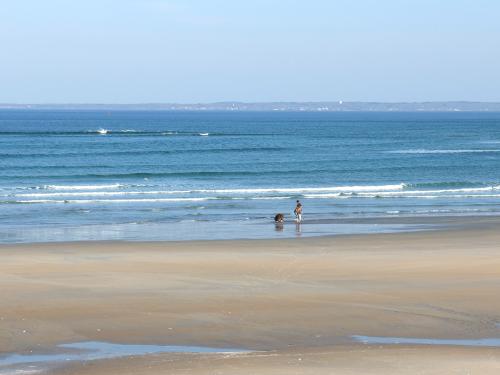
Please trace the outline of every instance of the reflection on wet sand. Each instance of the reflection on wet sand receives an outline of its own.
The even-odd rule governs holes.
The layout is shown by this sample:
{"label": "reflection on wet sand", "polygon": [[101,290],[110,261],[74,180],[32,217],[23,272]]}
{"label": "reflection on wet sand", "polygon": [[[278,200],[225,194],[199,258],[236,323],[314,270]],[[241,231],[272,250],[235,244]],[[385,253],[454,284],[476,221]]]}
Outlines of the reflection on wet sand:
{"label": "reflection on wet sand", "polygon": [[301,224],[300,222],[296,222],[296,236],[299,237],[302,235],[302,229]]}

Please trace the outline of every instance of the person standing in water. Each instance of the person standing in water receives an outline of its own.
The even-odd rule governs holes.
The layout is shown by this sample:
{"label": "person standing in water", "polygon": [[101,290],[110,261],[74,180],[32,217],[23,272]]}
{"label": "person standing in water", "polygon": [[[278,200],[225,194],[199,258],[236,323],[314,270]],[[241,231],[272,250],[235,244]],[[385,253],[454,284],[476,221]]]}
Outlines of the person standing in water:
{"label": "person standing in water", "polygon": [[296,220],[299,224],[302,220],[302,205],[298,199],[296,202],[296,206],[294,210],[294,213],[296,217]]}

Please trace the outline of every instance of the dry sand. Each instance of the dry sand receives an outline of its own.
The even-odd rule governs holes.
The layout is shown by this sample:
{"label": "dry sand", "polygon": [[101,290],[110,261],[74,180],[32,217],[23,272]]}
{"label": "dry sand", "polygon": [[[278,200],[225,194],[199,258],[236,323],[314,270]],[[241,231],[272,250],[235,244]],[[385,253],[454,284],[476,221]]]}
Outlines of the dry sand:
{"label": "dry sand", "polygon": [[259,351],[255,353],[225,355],[189,354],[167,354],[70,364],[49,372],[60,374],[436,374],[500,374],[500,348],[368,345],[353,342],[351,335],[439,338],[471,338],[500,337],[500,261],[500,228],[499,224],[485,228],[308,239],[166,243],[77,243],[6,245],[0,247],[0,354],[48,350],[60,343],[86,341],[178,345],[197,345],[226,348],[244,348]]}

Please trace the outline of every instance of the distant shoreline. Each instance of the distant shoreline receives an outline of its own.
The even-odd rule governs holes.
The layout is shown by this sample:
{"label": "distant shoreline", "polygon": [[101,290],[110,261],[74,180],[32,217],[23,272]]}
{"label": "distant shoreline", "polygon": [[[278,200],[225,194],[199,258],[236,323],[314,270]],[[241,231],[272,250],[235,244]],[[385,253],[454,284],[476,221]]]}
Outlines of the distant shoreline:
{"label": "distant shoreline", "polygon": [[457,101],[431,102],[357,102],[329,101],[327,102],[256,102],[252,103],[240,102],[225,102],[188,104],[176,103],[146,103],[126,104],[70,103],[34,104],[0,103],[0,110],[118,110],[141,111],[191,111],[266,112],[278,111],[285,112],[500,112],[500,102],[479,102]]}

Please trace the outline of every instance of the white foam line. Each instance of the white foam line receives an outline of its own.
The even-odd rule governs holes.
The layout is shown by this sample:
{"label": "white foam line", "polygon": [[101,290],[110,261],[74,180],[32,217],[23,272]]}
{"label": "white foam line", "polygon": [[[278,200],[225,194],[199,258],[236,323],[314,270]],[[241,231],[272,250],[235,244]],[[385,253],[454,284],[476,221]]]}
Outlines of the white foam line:
{"label": "white foam line", "polygon": [[118,188],[123,186],[123,185],[116,183],[118,184],[100,185],[46,185],[42,187],[42,189],[53,190],[90,190],[107,189]]}
{"label": "white foam line", "polygon": [[[84,200],[89,203],[93,202],[106,203],[110,202],[115,203],[138,202],[177,202],[190,201],[194,202],[199,201],[213,200],[218,199],[215,197],[208,197],[204,198],[161,198],[153,199],[155,198],[149,199],[116,199],[108,200],[104,199],[100,200]],[[83,202],[78,200],[73,200],[72,203],[77,202]]]}
{"label": "white foam line", "polygon": [[245,189],[232,189],[210,190],[193,190],[193,192],[220,193],[278,193],[282,192],[287,193],[319,192],[346,192],[369,191],[378,190],[376,191],[397,190],[403,189],[406,185],[402,183],[395,185],[386,185],[364,186],[363,185],[357,186],[348,186],[326,187],[283,188],[267,188]]}
{"label": "white foam line", "polygon": [[[152,195],[173,194],[190,193],[190,191],[134,191],[132,192],[105,192],[77,193],[59,193],[37,194],[16,194],[15,197],[28,198],[34,198],[57,197],[93,197],[91,196],[100,197],[106,196],[129,195]],[[287,199],[291,198],[290,196],[268,197],[263,196],[261,197],[251,197],[248,199]],[[227,199],[237,199],[240,197],[227,197]],[[179,198],[170,198],[173,199],[181,199]],[[184,198],[187,199],[195,199],[193,198]],[[245,199],[244,197],[239,199]],[[120,199],[114,199],[117,201]],[[222,197],[218,199],[223,199]]]}
{"label": "white foam line", "polygon": [[61,197],[92,196],[110,196],[133,195],[151,195],[174,194],[186,194],[192,191],[114,191],[112,192],[70,192],[48,193],[29,193],[15,194],[16,197]]}
{"label": "white foam line", "polygon": [[281,196],[279,197],[253,197],[249,199],[254,200],[276,200],[285,199],[289,199],[292,197],[288,196]]}
{"label": "white foam line", "polygon": [[[104,196],[133,195],[148,194],[152,195],[171,194],[182,194],[199,193],[222,194],[275,193],[293,193],[300,194],[310,192],[312,193],[317,192],[361,192],[382,191],[401,190],[407,185],[403,184],[391,185],[358,186],[321,187],[287,188],[266,188],[244,189],[206,189],[184,190],[174,190],[170,191],[166,190],[156,191],[129,191],[95,192],[91,191],[77,192],[35,193],[24,193],[14,195],[20,197],[36,197],[65,196]],[[51,190],[85,190],[100,189],[123,188],[124,185],[117,184],[113,185],[102,185],[64,186],[50,185],[45,188]]]}
{"label": "white foam line", "polygon": [[204,198],[168,198],[146,199],[108,199],[78,200],[24,200],[12,202],[13,203],[76,203],[80,204],[85,203],[123,203],[146,202],[144,203],[153,202],[184,202],[186,201],[193,202],[211,200],[216,200],[219,198],[213,197],[208,197]]}
{"label": "white foam line", "polygon": [[[25,200],[7,201],[7,203],[23,203],[27,204],[32,203],[111,203],[152,202],[193,202],[211,200],[244,200],[248,199],[253,200],[281,200],[294,198],[291,196],[276,196],[272,197],[264,196],[259,197],[204,197],[182,198],[154,198],[120,199],[77,199],[69,200],[41,199]],[[425,199],[460,198],[500,198],[500,194],[443,194],[439,195],[407,194],[393,194],[377,193],[358,195],[352,195],[338,193],[334,194],[305,194],[303,198],[312,199],[341,199],[360,198],[364,199],[373,198],[404,198]]]}
{"label": "white foam line", "polygon": [[499,198],[500,194],[454,194],[432,195],[408,194],[388,194],[382,193],[378,194],[370,193],[372,194],[354,195],[330,194],[308,194],[304,195],[305,198],[316,199],[336,199],[359,198],[417,198],[428,199],[451,198]]}
{"label": "white foam line", "polygon": [[375,198],[376,197],[392,197],[413,198],[495,198],[500,197],[500,194],[454,194],[432,195],[394,195],[378,194],[376,195],[365,195],[365,197]]}
{"label": "white foam line", "polygon": [[462,193],[487,192],[491,191],[500,190],[500,186],[489,186],[491,187],[475,188],[452,189],[432,190],[414,190],[402,191],[388,192],[380,191],[372,192],[366,193],[368,192],[361,192],[357,195],[363,195],[372,194],[379,195],[377,194],[394,195],[402,195],[409,194],[407,195],[416,194],[431,194],[454,193]]}
{"label": "white foam line", "polygon": [[[68,192],[46,193],[28,193],[14,194],[10,196],[27,198],[30,197],[35,198],[58,197],[114,196],[137,195],[161,195],[184,194],[209,192],[210,193],[231,193],[227,190],[180,190],[176,191],[132,191],[94,192],[88,191],[82,192]],[[398,196],[407,195],[424,195],[450,193],[463,193],[486,192],[500,190],[500,186],[491,186],[493,187],[456,189],[428,190],[389,191],[357,192],[357,196],[390,195]],[[311,198],[315,197],[319,198],[324,197],[335,197],[346,198],[340,194],[350,194],[348,193],[335,193],[333,194],[311,194],[306,195]],[[289,197],[267,197],[267,199],[283,199]],[[280,193],[285,191],[279,191],[276,190],[268,192]],[[257,193],[261,192],[249,191],[247,188],[246,192],[251,193]],[[254,199],[266,199],[266,197],[255,197]],[[234,190],[242,194],[242,189],[238,190]]]}
{"label": "white foam line", "polygon": [[334,193],[336,194],[305,194],[304,196],[305,198],[316,199],[325,199],[331,198],[344,199],[352,197],[352,195],[347,195],[339,193]]}

